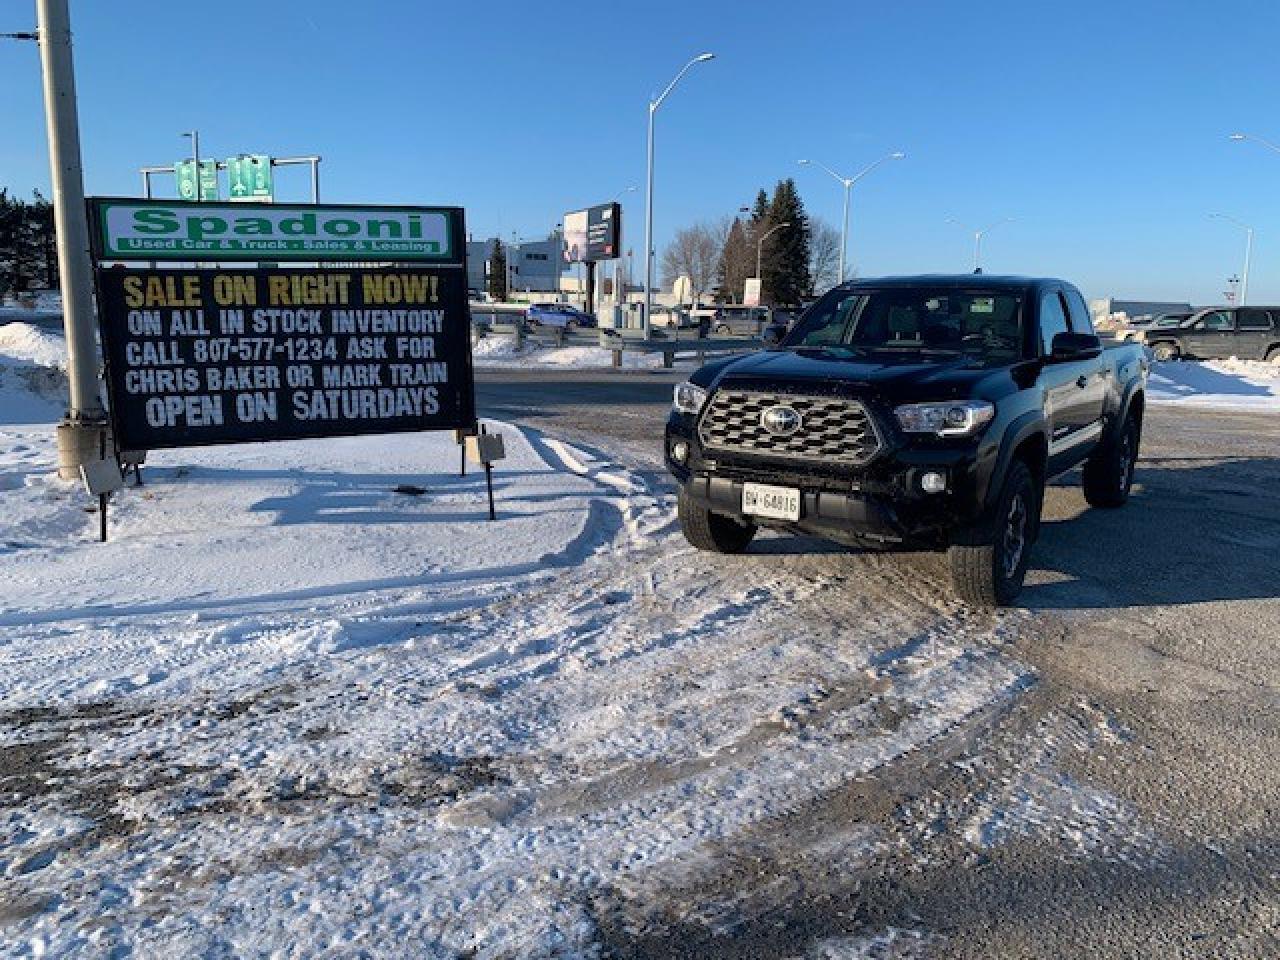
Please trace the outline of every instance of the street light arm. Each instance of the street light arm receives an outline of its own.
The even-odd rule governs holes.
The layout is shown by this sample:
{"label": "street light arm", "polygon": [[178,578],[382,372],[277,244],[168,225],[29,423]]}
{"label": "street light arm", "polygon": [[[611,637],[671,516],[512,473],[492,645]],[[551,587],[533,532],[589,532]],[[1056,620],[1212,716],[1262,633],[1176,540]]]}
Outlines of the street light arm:
{"label": "street light arm", "polygon": [[1228,221],[1235,224],[1243,229],[1251,231],[1252,227],[1236,218],[1223,213],[1212,213],[1208,215],[1212,219],[1220,219]]}
{"label": "street light arm", "polygon": [[870,164],[854,176],[848,180],[850,185],[857,182],[862,178],[883,164],[891,160],[904,158],[905,154],[899,152],[895,152],[885,156]]}
{"label": "street light arm", "polygon": [[815,165],[828,173],[838,182],[847,187],[850,186],[853,181],[842,176],[832,169],[819,161],[805,160],[800,160],[799,163],[803,165]]}
{"label": "street light arm", "polygon": [[1230,135],[1230,139],[1242,141],[1247,140],[1255,141],[1267,147],[1275,152],[1280,153],[1280,146],[1262,137],[1251,134],[1237,133]]}
{"label": "street light arm", "polygon": [[977,234],[984,235],[991,230],[1000,225],[1007,223],[1015,222],[1015,219],[1010,217],[1006,217],[989,224],[976,231]]}
{"label": "street light arm", "polygon": [[682,68],[659,96],[650,103],[650,111],[655,113],[662,103],[692,66],[697,63],[712,59],[713,55],[704,53],[693,58]]}

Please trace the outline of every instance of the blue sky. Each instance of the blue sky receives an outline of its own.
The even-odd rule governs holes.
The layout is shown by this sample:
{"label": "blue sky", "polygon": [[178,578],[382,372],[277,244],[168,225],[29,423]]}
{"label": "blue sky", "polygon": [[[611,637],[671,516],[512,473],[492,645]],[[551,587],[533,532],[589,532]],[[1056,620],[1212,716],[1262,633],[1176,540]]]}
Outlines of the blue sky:
{"label": "blue sky", "polygon": [[[320,153],[323,197],[334,202],[460,203],[474,235],[544,235],[565,210],[602,201],[644,179],[645,103],[691,55],[710,49],[718,59],[695,68],[659,112],[655,217],[659,246],[680,226],[730,213],[781,177],[794,176],[810,213],[838,224],[842,191],[827,174],[795,164],[804,155],[850,173],[895,148],[909,157],[878,170],[854,189],[852,260],[863,274],[968,269],[972,239],[947,217],[980,224],[1010,215],[1018,221],[994,230],[985,245],[988,270],[1064,275],[1088,295],[1219,301],[1225,277],[1243,265],[1243,231],[1206,215],[1221,210],[1257,228],[1250,301],[1280,303],[1280,153],[1225,138],[1237,128],[1280,142],[1280,5],[1271,0],[1078,0],[1073,4],[1001,0],[814,3],[661,2],[618,8],[599,3],[306,2],[234,5],[72,1],[87,190],[99,194],[137,194],[139,165],[169,163],[189,150],[179,132],[198,126],[205,155]],[[49,182],[36,46],[5,40],[0,47],[0,184],[22,193]],[[627,246],[642,246],[642,190],[624,197]],[[30,28],[33,3],[0,6],[0,31]],[[302,168],[279,172],[280,199],[307,199]]]}

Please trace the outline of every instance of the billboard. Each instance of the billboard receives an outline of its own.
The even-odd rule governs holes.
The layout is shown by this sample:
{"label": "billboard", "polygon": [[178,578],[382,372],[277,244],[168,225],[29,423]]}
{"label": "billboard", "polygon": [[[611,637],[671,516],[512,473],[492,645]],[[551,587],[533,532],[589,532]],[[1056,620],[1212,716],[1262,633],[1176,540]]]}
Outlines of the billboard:
{"label": "billboard", "polygon": [[250,203],[192,203],[132,198],[95,198],[89,201],[91,250],[95,260],[174,261],[397,261],[462,263],[465,253],[463,217],[460,207],[401,207]]}
{"label": "billboard", "polygon": [[458,265],[367,269],[150,269],[100,268],[97,272],[98,313],[113,424],[119,450],[142,450],[203,445],[470,427],[476,422],[465,270]]}
{"label": "billboard", "polygon": [[564,236],[563,256],[566,262],[584,262],[614,259],[621,256],[621,204],[614,202],[564,214],[563,220]]}

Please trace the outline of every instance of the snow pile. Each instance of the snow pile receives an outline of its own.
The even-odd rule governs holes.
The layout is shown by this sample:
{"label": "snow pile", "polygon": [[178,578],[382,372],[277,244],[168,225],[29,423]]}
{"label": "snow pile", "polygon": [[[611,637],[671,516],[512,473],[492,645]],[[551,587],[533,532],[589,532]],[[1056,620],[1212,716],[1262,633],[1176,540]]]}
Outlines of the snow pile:
{"label": "snow pile", "polygon": [[1280,364],[1231,358],[1227,360],[1205,361],[1170,361],[1153,363],[1148,384],[1148,397],[1151,402],[1184,405],[1234,411],[1263,412],[1280,412]]}
{"label": "snow pile", "polygon": [[0,324],[0,425],[43,422],[58,416],[65,407],[67,394],[65,340],[59,335],[22,322]]}
{"label": "snow pile", "polygon": [[[580,346],[556,347],[528,340],[517,349],[514,337],[491,335],[483,338],[472,348],[475,365],[481,368],[523,368],[532,366],[559,369],[584,369],[612,367],[613,351],[604,348]],[[652,369],[663,367],[662,353],[646,353],[635,351],[623,351],[622,364],[625,369]],[[677,364],[687,363],[678,357]]]}

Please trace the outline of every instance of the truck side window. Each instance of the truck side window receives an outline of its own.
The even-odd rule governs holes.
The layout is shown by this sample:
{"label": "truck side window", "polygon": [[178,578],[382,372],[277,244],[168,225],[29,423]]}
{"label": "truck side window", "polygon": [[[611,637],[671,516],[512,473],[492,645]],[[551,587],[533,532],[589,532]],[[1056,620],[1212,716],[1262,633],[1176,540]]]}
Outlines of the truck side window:
{"label": "truck side window", "polygon": [[1052,340],[1057,334],[1068,332],[1069,327],[1061,296],[1057,291],[1043,295],[1040,305],[1040,314],[1041,352],[1042,356],[1049,356],[1052,352]]}
{"label": "truck side window", "polygon": [[1066,291],[1066,298],[1070,314],[1070,325],[1073,332],[1080,333],[1095,334],[1090,313],[1082,297],[1078,291],[1073,289]]}
{"label": "truck side window", "polygon": [[1230,331],[1234,326],[1233,319],[1230,311],[1222,310],[1217,310],[1205,314],[1201,319],[1200,324],[1205,330]]}
{"label": "truck side window", "polygon": [[1239,330],[1271,330],[1271,320],[1266,310],[1258,308],[1243,308],[1239,311],[1238,326]]}

